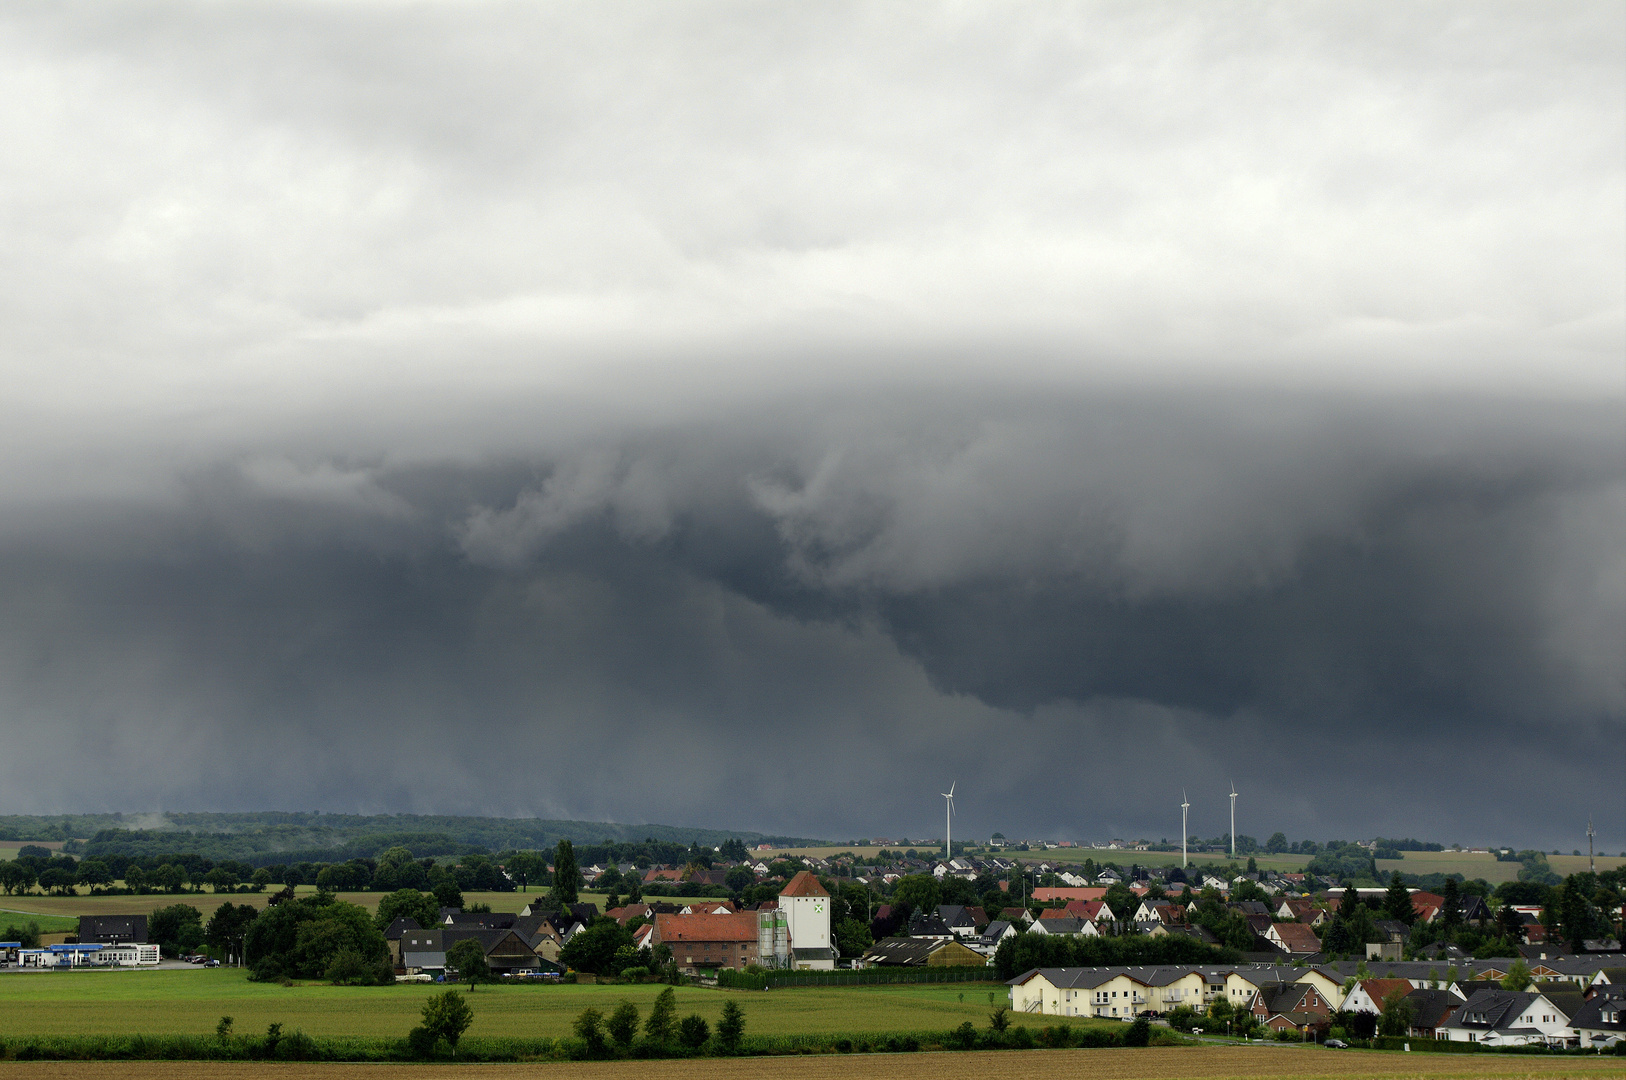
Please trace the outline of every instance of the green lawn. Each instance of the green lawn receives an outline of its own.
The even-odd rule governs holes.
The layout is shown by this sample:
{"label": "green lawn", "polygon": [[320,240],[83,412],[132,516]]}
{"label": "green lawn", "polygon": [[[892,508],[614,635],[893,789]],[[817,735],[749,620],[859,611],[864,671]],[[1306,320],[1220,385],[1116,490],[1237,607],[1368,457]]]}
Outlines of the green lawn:
{"label": "green lawn", "polygon": [[79,927],[77,917],[20,912],[0,908],[0,935],[8,925],[20,927],[30,922],[36,923],[43,934],[66,933],[75,933]]}
{"label": "green lawn", "polygon": [[[234,969],[0,974],[0,1009],[5,1035],[125,1034],[134,1032],[173,1034],[212,1032],[221,1015],[232,1015],[239,1033],[262,1032],[271,1021],[315,1035],[400,1036],[413,1026],[432,987],[422,984],[367,988],[252,983]],[[715,1024],[728,997],[743,1004],[751,1034],[826,1034],[950,1029],[967,1020],[984,1028],[990,1009],[988,994],[1003,1004],[1005,988],[988,984],[955,984],[947,986],[804,988],[746,993],[679,986],[677,993],[680,1015],[696,1012]],[[468,995],[476,1015],[471,1036],[564,1036],[582,1009],[593,1004],[608,1013],[623,999],[634,1002],[644,1015],[661,986],[524,986],[480,986]],[[1101,1023],[1045,1017],[1013,1017],[1016,1023]]]}

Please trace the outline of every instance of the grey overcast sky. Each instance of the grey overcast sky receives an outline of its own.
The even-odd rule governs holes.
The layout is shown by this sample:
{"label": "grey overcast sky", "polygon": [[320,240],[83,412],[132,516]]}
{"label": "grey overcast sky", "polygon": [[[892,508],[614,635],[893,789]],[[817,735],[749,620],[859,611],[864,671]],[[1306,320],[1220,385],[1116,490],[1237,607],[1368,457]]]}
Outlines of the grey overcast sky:
{"label": "grey overcast sky", "polygon": [[1606,851],[1626,845],[1626,7],[1612,3],[663,3],[21,3],[0,9],[0,812],[277,808],[569,816],[851,836],[941,835],[940,797],[954,780],[965,834],[1175,837],[1185,787],[1196,834],[1220,834],[1233,778],[1242,833],[1582,846],[1589,813]]}

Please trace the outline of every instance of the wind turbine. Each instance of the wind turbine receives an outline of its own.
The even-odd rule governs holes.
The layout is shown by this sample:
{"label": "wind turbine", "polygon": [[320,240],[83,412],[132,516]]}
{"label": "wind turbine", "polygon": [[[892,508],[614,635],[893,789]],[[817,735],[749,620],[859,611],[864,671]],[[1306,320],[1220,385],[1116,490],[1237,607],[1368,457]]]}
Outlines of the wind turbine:
{"label": "wind turbine", "polygon": [[957,782],[951,782],[950,793],[941,793],[946,800],[945,855],[946,860],[952,858],[951,833],[952,817],[954,813],[953,794]]}
{"label": "wind turbine", "polygon": [[1233,861],[1236,856],[1236,842],[1235,811],[1237,795],[1235,790],[1233,781],[1231,785],[1230,801],[1231,815],[1231,827],[1230,831],[1231,843],[1231,857]]}
{"label": "wind turbine", "polygon": [[1182,868],[1187,867],[1187,841],[1188,837],[1187,828],[1187,817],[1189,806],[1184,788],[1182,794],[1183,801],[1181,805],[1182,813],[1182,827],[1181,831],[1182,843]]}
{"label": "wind turbine", "polygon": [[1591,815],[1589,814],[1587,829],[1587,833],[1589,844],[1589,872],[1595,873],[1594,840],[1594,829]]}

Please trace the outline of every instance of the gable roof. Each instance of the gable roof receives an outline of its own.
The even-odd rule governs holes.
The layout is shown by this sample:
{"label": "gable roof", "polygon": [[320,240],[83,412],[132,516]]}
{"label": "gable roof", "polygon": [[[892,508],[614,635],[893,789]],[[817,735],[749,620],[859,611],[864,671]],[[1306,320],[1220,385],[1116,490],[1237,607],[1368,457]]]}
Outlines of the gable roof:
{"label": "gable roof", "polygon": [[1412,1027],[1420,1029],[1437,1028],[1465,1000],[1449,990],[1421,988],[1410,990],[1405,999],[1413,1005]]}
{"label": "gable roof", "polygon": [[417,921],[410,917],[397,917],[384,932],[385,941],[398,941],[407,930],[419,930],[423,929]]}
{"label": "gable roof", "polygon": [[104,943],[118,942],[131,943],[147,943],[148,916],[144,914],[79,916],[78,936],[79,942]]}
{"label": "gable roof", "polygon": [[657,941],[662,943],[731,941],[740,942],[755,942],[758,938],[758,917],[755,912],[727,914],[658,914],[655,919]]}
{"label": "gable roof", "polygon": [[1275,923],[1271,928],[1274,933],[1292,953],[1311,953],[1320,952],[1321,942],[1310,927],[1300,923]]}
{"label": "gable roof", "polygon": [[803,897],[823,897],[829,895],[812,872],[804,870],[797,872],[780,892],[779,896]]}
{"label": "gable roof", "polygon": [[[1410,981],[1403,978],[1373,978],[1361,981],[1359,985],[1373,1002],[1381,1009],[1385,998],[1391,993],[1397,990],[1408,996],[1412,988]],[[1457,999],[1457,1004],[1461,1004],[1461,999]]]}

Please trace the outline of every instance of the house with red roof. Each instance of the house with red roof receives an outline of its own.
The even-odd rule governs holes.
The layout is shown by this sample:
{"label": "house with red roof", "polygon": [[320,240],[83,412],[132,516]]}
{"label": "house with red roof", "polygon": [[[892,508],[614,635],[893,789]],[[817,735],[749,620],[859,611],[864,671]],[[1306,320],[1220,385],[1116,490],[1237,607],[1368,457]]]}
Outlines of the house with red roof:
{"label": "house with red roof", "polygon": [[1300,923],[1272,923],[1264,935],[1268,940],[1295,955],[1316,953],[1321,951],[1321,942],[1310,927]]}
{"label": "house with red roof", "polygon": [[692,975],[724,969],[741,970],[762,960],[759,950],[759,913],[749,912],[733,914],[660,914],[655,917],[654,929],[647,942],[652,946],[662,944],[669,947],[680,970]]}

